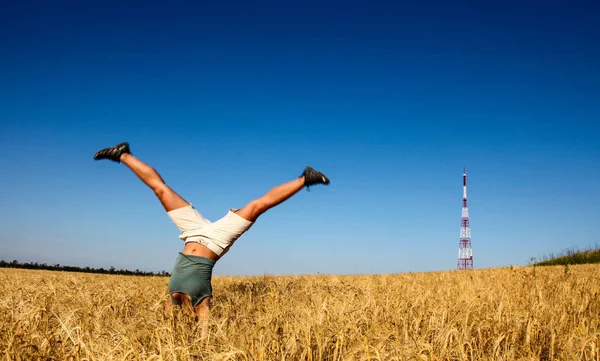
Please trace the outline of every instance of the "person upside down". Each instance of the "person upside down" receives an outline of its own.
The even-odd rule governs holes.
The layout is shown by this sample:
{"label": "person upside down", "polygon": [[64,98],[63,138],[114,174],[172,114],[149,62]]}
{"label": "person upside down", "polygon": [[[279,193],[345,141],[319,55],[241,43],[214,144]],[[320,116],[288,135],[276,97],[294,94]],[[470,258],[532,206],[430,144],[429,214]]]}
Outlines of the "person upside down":
{"label": "person upside down", "polygon": [[280,204],[299,192],[302,188],[320,184],[328,185],[330,181],[324,174],[310,167],[306,167],[300,177],[286,183],[274,187],[261,197],[251,201],[240,209],[230,209],[224,217],[214,222],[210,222],[187,201],[170,188],[155,169],[133,156],[128,143],[124,142],[111,147],[102,149],[94,154],[94,160],[106,159],[119,163],[123,163],[149,187],[153,190],[170,218],[181,232],[179,238],[185,242],[183,250],[178,254],[168,286],[169,295],[173,305],[190,305],[197,318],[205,319],[210,316],[210,301],[212,297],[211,277],[214,265],[230,248],[239,237],[251,228],[258,218],[268,210]]}

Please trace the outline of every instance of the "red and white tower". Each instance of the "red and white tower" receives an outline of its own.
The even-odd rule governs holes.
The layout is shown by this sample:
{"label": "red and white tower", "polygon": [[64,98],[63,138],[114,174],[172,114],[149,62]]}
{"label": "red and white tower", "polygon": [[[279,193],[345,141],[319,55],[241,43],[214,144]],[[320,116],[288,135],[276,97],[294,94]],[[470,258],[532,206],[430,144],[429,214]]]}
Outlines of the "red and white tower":
{"label": "red and white tower", "polygon": [[458,270],[473,269],[473,256],[471,244],[471,238],[469,222],[469,214],[467,204],[467,185],[466,181],[467,177],[466,172],[466,168],[465,166],[463,176],[463,200],[461,226],[458,259]]}

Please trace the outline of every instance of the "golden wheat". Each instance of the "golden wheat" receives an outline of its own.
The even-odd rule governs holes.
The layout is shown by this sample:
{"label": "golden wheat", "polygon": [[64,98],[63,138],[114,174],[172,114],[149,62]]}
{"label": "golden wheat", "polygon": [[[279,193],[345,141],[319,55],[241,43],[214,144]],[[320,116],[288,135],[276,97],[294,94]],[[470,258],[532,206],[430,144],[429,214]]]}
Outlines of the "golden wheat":
{"label": "golden wheat", "polygon": [[0,269],[0,355],[6,360],[364,360],[600,360],[600,268],[597,264],[571,267],[514,268],[389,275],[352,276],[307,276],[215,277],[213,283],[215,296],[209,336],[203,340],[198,325],[179,311],[169,307],[167,288],[168,278],[102,275],[8,269]]}

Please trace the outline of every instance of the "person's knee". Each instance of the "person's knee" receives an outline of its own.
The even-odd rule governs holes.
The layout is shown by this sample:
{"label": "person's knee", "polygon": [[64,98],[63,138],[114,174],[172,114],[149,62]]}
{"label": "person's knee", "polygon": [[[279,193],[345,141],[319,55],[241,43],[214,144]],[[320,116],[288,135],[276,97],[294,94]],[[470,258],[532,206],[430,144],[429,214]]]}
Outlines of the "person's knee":
{"label": "person's knee", "polygon": [[243,218],[249,221],[253,222],[263,213],[268,209],[268,204],[261,199],[257,199],[252,201],[247,204],[241,209],[235,212]]}
{"label": "person's knee", "polygon": [[162,200],[165,196],[170,190],[170,189],[166,184],[162,183],[158,183],[158,184],[152,186],[152,188],[158,198]]}
{"label": "person's knee", "polygon": [[253,215],[255,219],[256,218],[266,211],[268,208],[268,204],[262,199],[257,199],[253,201],[249,203],[249,205]]}

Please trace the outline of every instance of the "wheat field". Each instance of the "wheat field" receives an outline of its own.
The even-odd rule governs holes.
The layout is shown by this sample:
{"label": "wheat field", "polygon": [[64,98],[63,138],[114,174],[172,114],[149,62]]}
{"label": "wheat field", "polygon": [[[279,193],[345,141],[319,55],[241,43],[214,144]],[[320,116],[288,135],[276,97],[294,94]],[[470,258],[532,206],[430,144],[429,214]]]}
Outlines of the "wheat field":
{"label": "wheat field", "polygon": [[386,275],[352,276],[317,275],[309,276],[214,277],[213,315],[208,336],[202,340],[199,325],[180,310],[169,307],[166,277],[141,277],[8,269],[0,269],[0,359],[7,360],[414,360],[600,360],[600,268],[598,265],[531,267]]}

